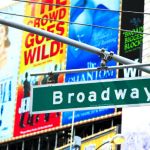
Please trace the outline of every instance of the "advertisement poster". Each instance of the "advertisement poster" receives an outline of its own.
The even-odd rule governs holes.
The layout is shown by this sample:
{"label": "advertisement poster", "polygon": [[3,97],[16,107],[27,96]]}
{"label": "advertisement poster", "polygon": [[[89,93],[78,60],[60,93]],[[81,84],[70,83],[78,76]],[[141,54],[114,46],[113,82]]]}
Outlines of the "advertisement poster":
{"label": "advertisement poster", "polygon": [[[101,49],[103,48],[107,50],[108,51],[112,51],[117,54],[118,44],[118,30],[107,29],[107,27],[119,29],[119,12],[116,11],[121,9],[120,8],[120,0],[86,0],[77,0],[75,1],[71,1],[71,6],[74,7],[78,6],[86,8],[84,9],[72,8],[70,14],[70,22],[72,22],[69,27],[69,38],[97,47]],[[96,54],[91,53],[86,51],[85,50],[70,46],[68,46],[67,56],[67,60],[66,69],[90,68],[99,67],[100,67],[101,58]],[[114,70],[105,70],[103,71],[99,71],[82,73],[72,74],[67,74],[66,77],[66,82],[74,82],[92,80],[96,80],[110,78],[115,78],[116,76],[116,71]],[[116,65],[116,61],[110,61],[112,62],[108,62],[108,65]],[[85,9],[87,8],[95,8],[94,10],[92,9]],[[115,12],[109,10],[116,10]]]}
{"label": "advertisement poster", "polygon": [[[48,84],[53,84],[59,82],[63,82],[64,78],[62,75],[54,76],[52,74],[40,76],[30,76],[31,72],[32,73],[52,72],[50,71],[65,69],[66,45],[58,41],[30,33],[24,31],[23,36],[20,66],[19,73],[19,77],[17,93],[17,101],[15,121],[15,129],[14,136],[17,136],[55,127],[60,126],[60,122],[61,114],[56,112],[57,113],[51,113],[37,114],[33,115],[29,113],[30,101],[30,92],[31,86],[35,85]],[[53,21],[51,20],[60,20],[69,21],[69,9],[64,7],[60,7],[56,5],[47,5],[42,4],[38,5],[34,3],[29,3],[31,4],[26,4],[25,15],[30,16],[37,17],[33,19],[31,18],[25,18],[24,23],[30,26],[38,28],[64,36],[67,36],[68,30],[67,24],[63,22]],[[48,1],[43,0],[38,2],[46,2],[50,4],[69,5],[69,1],[65,0],[61,1],[46,0]],[[44,99],[40,100],[44,103]],[[54,77],[52,81],[52,76]]]}
{"label": "advertisement poster", "polygon": [[[115,109],[113,108],[109,108],[107,109],[102,109],[90,110],[86,111],[88,110],[79,111],[75,111],[75,115],[74,122],[78,122],[80,121],[89,119],[98,117],[110,114],[115,112]],[[62,115],[63,116],[62,121],[62,125],[71,124],[72,122],[72,112],[63,112]]]}
{"label": "advertisement poster", "polygon": [[[106,27],[115,28],[119,28],[119,12],[115,11],[108,11],[111,10],[120,10],[120,0],[84,0],[75,0],[77,1],[72,0],[71,2],[71,6],[76,7],[76,6],[85,7],[85,9],[71,8],[70,17],[70,22],[72,22],[69,27],[69,37],[72,39],[91,45],[97,47],[101,49],[102,48],[106,49],[108,51],[112,51],[117,54],[118,44],[118,30],[113,30],[105,28]],[[100,67],[101,58],[96,54],[91,53],[72,46],[68,46],[67,57],[67,61],[66,68],[67,70],[72,69],[87,68],[91,68]],[[67,74],[66,75],[65,81],[68,82],[75,82],[93,80],[97,80],[111,78],[115,78],[116,76],[116,71],[114,70],[105,70],[103,71],[97,71],[81,73]],[[80,121],[85,119],[89,119],[93,117],[97,117],[99,114],[101,117],[101,112],[105,111],[104,110],[96,109],[98,110],[84,111],[79,111],[75,113],[75,120]],[[72,112],[64,112],[63,115],[63,124],[72,122],[71,121],[72,115]],[[108,66],[112,66],[116,65],[116,61],[110,61],[109,63],[108,61]],[[91,9],[86,9],[87,8],[95,8],[95,10]],[[78,25],[80,24],[87,24],[85,25]],[[100,27],[95,27],[95,25],[99,26]],[[92,26],[87,26],[87,25],[91,25]],[[108,111],[106,108],[106,112]],[[112,111],[112,109],[109,110]]]}
{"label": "advertisement poster", "polygon": [[[122,10],[124,11],[122,14],[121,18],[121,29],[130,30],[128,31],[123,31],[121,32],[120,41],[120,55],[124,57],[128,58],[137,62],[141,62],[142,53],[143,39],[143,34],[133,33],[135,32],[139,32],[143,33],[143,23],[144,15],[143,17],[144,7],[144,1],[138,0],[131,1],[127,0],[123,0],[122,3]],[[132,77],[139,76],[140,74],[140,73],[137,69],[133,68],[127,68],[129,69],[119,70],[119,77]],[[133,13],[125,12],[126,11],[140,12],[142,13]],[[135,4],[136,2],[136,6]]]}
{"label": "advertisement poster", "polygon": [[[133,33],[132,31],[137,32],[143,32],[143,21],[144,17],[142,13],[144,12],[144,1],[136,0],[135,1],[123,0],[123,5],[122,9],[127,11],[131,11],[142,12],[138,14],[134,13],[122,13],[122,23],[121,28],[123,29],[132,30],[130,31],[132,32],[121,32],[121,40],[120,55],[129,58],[138,62],[141,62],[142,53],[143,39],[143,34],[141,34]],[[146,150],[150,148],[149,143],[150,138],[149,131],[149,126],[150,122],[147,116],[148,113],[150,108],[147,106],[140,106],[142,107],[137,107],[123,108],[122,113],[122,129],[121,133],[125,136],[125,143],[121,146],[121,150],[129,150],[133,149],[140,150]],[[119,71],[119,76],[122,77],[133,77],[138,76],[141,74],[134,68],[130,68],[128,69],[124,69],[124,73],[123,71]]]}
{"label": "advertisement poster", "polygon": [[[19,63],[19,59],[21,46],[21,40],[22,32],[16,29],[0,24],[0,141],[13,137],[14,118],[15,112],[16,97],[17,79]],[[17,4],[9,6],[0,9],[1,12],[6,12],[11,13],[9,12],[19,13],[17,12],[22,13],[24,9],[24,8],[22,4]],[[1,14],[1,18],[8,20],[15,20],[22,23],[22,19],[18,17],[14,16],[7,15]],[[15,36],[17,38],[14,38],[14,34]]]}
{"label": "advertisement poster", "polygon": [[[149,63],[150,61],[150,54],[149,50],[150,46],[150,40],[149,35],[144,34],[143,37],[143,46],[142,59],[142,63]],[[150,27],[149,23],[150,15],[144,15],[144,33],[150,33]],[[150,12],[150,6],[149,8],[150,2],[149,0],[145,0],[144,11],[145,12]],[[149,73],[143,72],[142,71],[142,76],[149,76]]]}

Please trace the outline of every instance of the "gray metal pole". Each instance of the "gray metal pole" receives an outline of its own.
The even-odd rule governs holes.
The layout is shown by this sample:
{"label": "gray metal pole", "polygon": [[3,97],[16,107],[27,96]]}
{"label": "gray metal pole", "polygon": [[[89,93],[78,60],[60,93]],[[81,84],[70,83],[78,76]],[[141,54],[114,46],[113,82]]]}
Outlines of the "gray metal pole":
{"label": "gray metal pole", "polygon": [[7,150],[9,150],[9,144],[7,144],[6,149]]}
{"label": "gray metal pole", "polygon": [[[104,52],[102,52],[102,50],[93,46],[83,43],[76,41],[72,39],[55,34],[47,31],[44,31],[41,29],[22,24],[10,21],[5,20],[0,18],[0,24],[2,24],[25,31],[33,33],[49,38],[62,42],[66,44],[74,46],[87,51],[100,55],[104,54],[109,55],[110,53],[106,51]],[[133,64],[138,63],[134,61],[124,57],[114,54],[113,54],[112,58],[116,61],[121,63],[124,64]],[[139,67],[139,69],[145,72],[150,73],[150,68],[144,67]]]}
{"label": "gray metal pole", "polygon": [[22,148],[20,149],[24,150],[25,148],[24,149],[25,145],[25,141],[23,139],[22,144]]}
{"label": "gray metal pole", "polygon": [[72,150],[74,137],[74,127],[75,115],[75,111],[73,111],[72,114],[72,122],[71,129],[71,133],[70,146],[70,150]]}
{"label": "gray metal pole", "polygon": [[58,133],[56,131],[55,140],[55,148],[54,146],[55,150],[57,148],[58,140]]}
{"label": "gray metal pole", "polygon": [[42,149],[41,148],[41,137],[39,137],[38,144],[38,150]]}
{"label": "gray metal pole", "polygon": [[[120,69],[129,68],[138,68],[144,66],[150,66],[150,63],[145,63],[147,64],[134,64],[126,65],[114,66],[110,66],[106,68],[101,67],[97,68],[86,68],[78,69],[64,70],[56,71],[52,71],[53,74],[58,74],[65,73],[63,74],[72,73],[86,72],[93,71],[108,70]],[[50,73],[51,72],[47,72],[43,73],[44,72],[40,73],[34,73],[29,75],[34,76],[46,75]]]}

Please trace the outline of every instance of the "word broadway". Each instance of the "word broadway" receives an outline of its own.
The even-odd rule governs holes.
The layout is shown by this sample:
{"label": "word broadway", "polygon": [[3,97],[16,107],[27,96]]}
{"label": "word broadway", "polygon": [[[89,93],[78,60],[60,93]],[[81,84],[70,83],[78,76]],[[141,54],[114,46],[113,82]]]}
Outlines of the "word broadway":
{"label": "word broadway", "polygon": [[134,105],[138,105],[150,103],[150,79],[146,78],[142,79],[138,78],[137,79],[133,79],[125,80],[125,79],[97,81],[80,83],[70,84],[60,84],[44,86],[36,86],[32,88],[32,102],[31,109],[32,113],[37,113],[45,111],[58,111],[74,109],[88,109],[93,107],[96,108],[107,106],[115,107],[117,106]]}

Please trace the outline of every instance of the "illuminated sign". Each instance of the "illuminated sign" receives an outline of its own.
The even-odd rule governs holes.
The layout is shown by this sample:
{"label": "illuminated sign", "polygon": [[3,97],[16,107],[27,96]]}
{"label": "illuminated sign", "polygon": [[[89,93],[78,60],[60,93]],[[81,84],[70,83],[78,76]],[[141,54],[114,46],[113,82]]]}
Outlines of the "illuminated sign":
{"label": "illuminated sign", "polygon": [[[74,120],[74,122],[78,122],[80,121],[89,119],[99,117],[106,115],[111,114],[115,112],[115,109],[113,108],[107,108],[103,109],[99,109],[89,110],[85,110],[75,111]],[[62,119],[62,125],[64,125],[72,123],[72,112],[68,111],[70,112],[63,112],[62,115],[63,116]]]}
{"label": "illuminated sign", "polygon": [[[70,17],[70,21],[73,23],[69,25],[69,38],[100,48],[104,48],[108,51],[112,51],[117,54],[118,46],[118,30],[115,30],[107,29],[107,27],[114,28],[118,28],[119,30],[119,12],[116,10],[120,10],[120,0],[107,0],[103,1],[99,0],[81,0],[75,0],[77,1],[72,0],[71,2],[71,6],[74,7],[78,6],[92,8],[96,8],[93,10],[87,9],[71,8]],[[67,70],[71,69],[86,68],[90,68],[99,67],[101,59],[98,55],[83,51],[84,50],[71,46],[68,45],[67,56],[66,68]],[[116,71],[114,70],[109,70],[105,71],[100,71],[81,73],[71,74],[67,74],[65,80],[67,82],[75,82],[91,80],[97,80],[102,79],[115,78],[116,76]],[[107,65],[111,66],[112,65],[116,65],[116,61],[112,61]],[[115,12],[109,11],[111,10],[115,10],[117,11]],[[105,11],[104,11],[100,9],[105,9]]]}
{"label": "illuminated sign", "polygon": [[[141,58],[143,42],[143,26],[144,14],[143,16],[144,8],[144,1],[137,0],[133,1],[126,0],[122,0],[122,7],[123,13],[121,13],[121,29],[125,30],[129,30],[127,31],[121,31],[120,38],[120,55],[127,58],[131,59],[137,62],[141,62]],[[136,68],[127,68],[123,70],[119,70],[119,77],[132,77],[139,76],[139,70],[138,72]],[[132,11],[135,12],[141,12],[139,13],[131,13]],[[136,2],[136,6],[135,4]],[[128,12],[125,12],[126,11]]]}
{"label": "illuminated sign", "polygon": [[[29,110],[31,98],[30,97],[30,89],[32,85],[36,85],[47,84],[49,76],[45,76],[31,77],[29,73],[46,72],[56,70],[65,69],[66,45],[58,41],[37,35],[27,32],[23,32],[21,54],[19,73],[18,78],[17,99],[16,108],[14,136],[18,136],[20,135],[27,134],[46,129],[55,127],[60,126],[60,122],[61,114],[59,113],[46,113],[34,115],[30,114]],[[29,4],[25,3],[25,15],[34,17],[36,18],[24,18],[24,23],[30,26],[38,28],[64,36],[68,36],[68,25],[63,22],[52,21],[49,19],[56,20],[63,19],[63,21],[69,21],[69,8],[56,6],[59,5],[70,5],[68,0],[59,1],[47,0],[48,1],[43,0],[40,2],[46,2],[50,4],[58,4],[56,5],[46,5],[42,4],[38,5],[34,3]],[[64,82],[64,77],[65,76],[61,75],[56,77],[56,82]]]}
{"label": "illuminated sign", "polygon": [[[77,1],[72,0],[71,2],[70,0],[72,8],[70,10],[70,21],[73,24],[69,24],[69,37],[72,39],[100,48],[104,48],[115,53],[117,53],[118,45],[118,31],[116,30],[110,30],[105,28],[105,27],[119,28],[119,12],[113,12],[109,10],[120,10],[120,0],[107,0],[103,1],[99,0],[75,0]],[[67,70],[71,69],[86,68],[90,68],[99,67],[100,65],[101,60],[99,56],[91,53],[85,52],[85,51],[78,48],[74,47],[68,45],[66,65]],[[102,79],[115,78],[116,76],[116,71],[114,70],[105,70],[103,71],[84,72],[80,73],[68,74],[65,77],[65,81],[68,82],[75,82],[93,80],[98,80]],[[87,110],[75,112],[75,121],[81,121],[87,119],[88,119],[102,115],[101,112],[105,111],[105,110],[102,110],[99,109],[95,110]],[[62,115],[62,124],[68,123],[72,121],[71,120],[72,112],[63,112]],[[109,66],[113,65],[117,65],[115,61],[112,61],[108,63]],[[95,10],[86,9],[86,7],[90,8],[94,8]],[[80,9],[77,7],[85,7],[85,9]],[[110,112],[114,112],[115,111],[111,109],[110,108]],[[101,10],[101,9],[105,9],[106,11]],[[109,113],[109,110],[106,110],[106,113],[108,111]],[[104,26],[104,28],[101,27],[102,26]]]}

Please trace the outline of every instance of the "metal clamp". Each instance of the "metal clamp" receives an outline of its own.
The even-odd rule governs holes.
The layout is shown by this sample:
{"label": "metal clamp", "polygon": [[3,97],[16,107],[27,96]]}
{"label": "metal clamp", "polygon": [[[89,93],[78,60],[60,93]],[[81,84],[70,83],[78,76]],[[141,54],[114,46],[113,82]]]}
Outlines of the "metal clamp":
{"label": "metal clamp", "polygon": [[107,62],[111,60],[114,53],[111,51],[109,54],[105,53],[105,49],[103,49],[101,50],[102,54],[100,54],[101,60],[101,64],[100,64],[102,68],[107,69],[107,65],[106,67]]}

